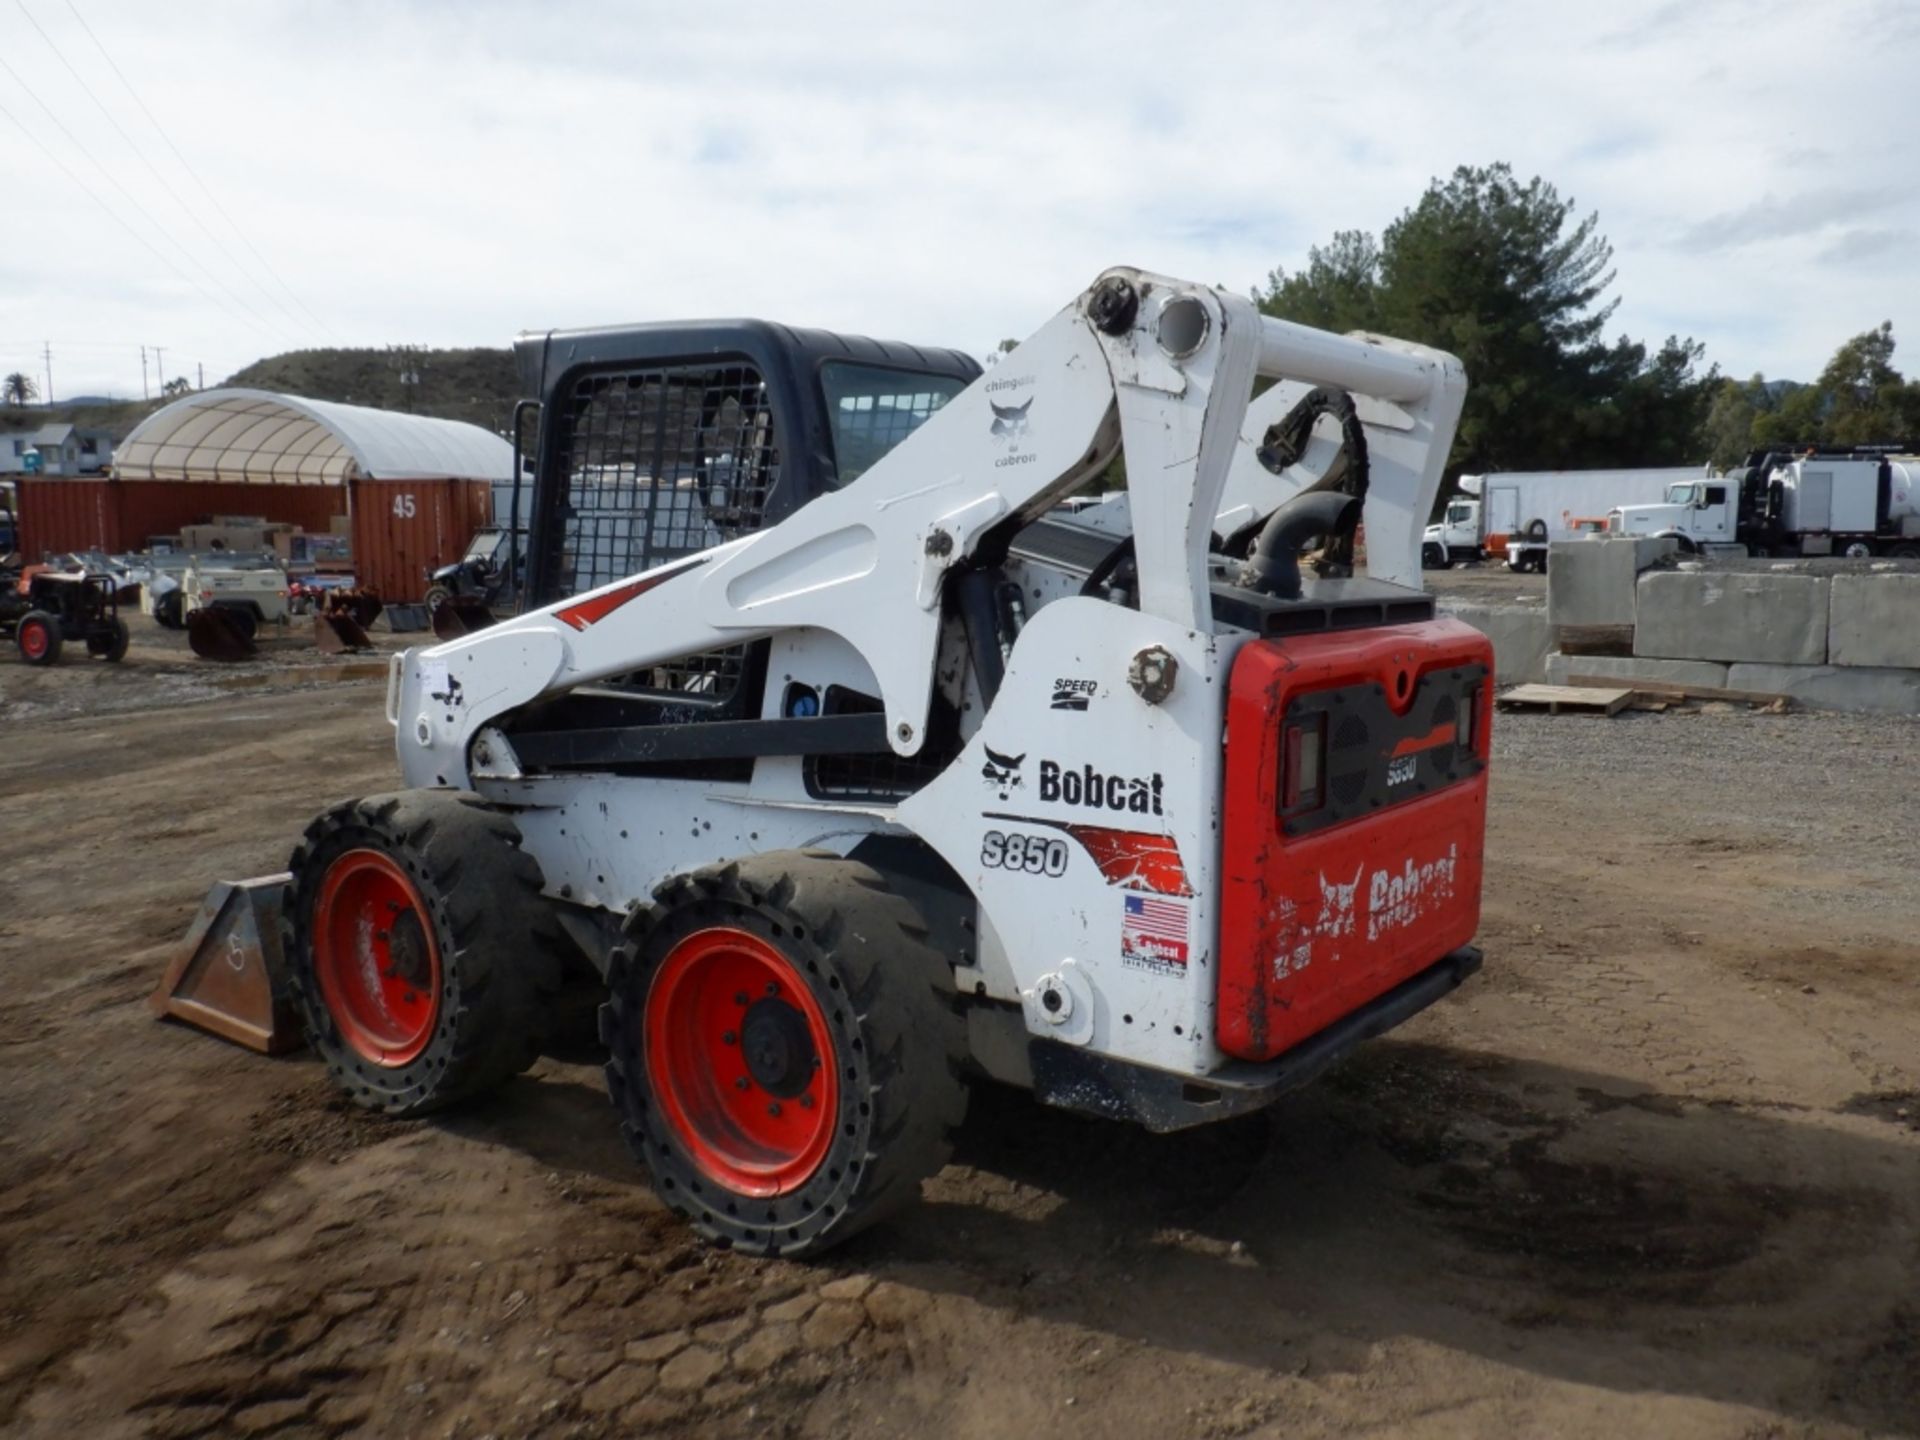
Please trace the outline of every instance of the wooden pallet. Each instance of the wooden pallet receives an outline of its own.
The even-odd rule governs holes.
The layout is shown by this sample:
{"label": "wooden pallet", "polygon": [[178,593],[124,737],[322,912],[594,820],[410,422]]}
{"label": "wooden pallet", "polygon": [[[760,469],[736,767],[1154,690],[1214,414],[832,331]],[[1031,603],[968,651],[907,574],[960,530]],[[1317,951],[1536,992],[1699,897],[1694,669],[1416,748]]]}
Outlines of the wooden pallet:
{"label": "wooden pallet", "polygon": [[1534,683],[1517,686],[1500,694],[1496,700],[1500,706],[1512,709],[1545,709],[1551,716],[1566,712],[1612,716],[1627,706],[1633,698],[1633,690],[1626,688],[1604,689],[1588,686],[1560,686]]}
{"label": "wooden pallet", "polygon": [[[1729,689],[1646,680],[1634,680],[1629,688],[1638,696],[1673,701],[1718,701],[1790,708],[1793,698],[1782,693]],[[1622,682],[1616,677],[1568,675],[1567,686],[1606,691],[1618,688]]]}

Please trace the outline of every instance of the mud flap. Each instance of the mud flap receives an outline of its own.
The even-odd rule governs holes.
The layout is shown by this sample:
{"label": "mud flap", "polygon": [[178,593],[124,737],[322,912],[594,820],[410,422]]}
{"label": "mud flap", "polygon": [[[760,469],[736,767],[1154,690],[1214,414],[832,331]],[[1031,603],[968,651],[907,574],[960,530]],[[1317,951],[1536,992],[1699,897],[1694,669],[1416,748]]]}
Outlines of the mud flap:
{"label": "mud flap", "polygon": [[189,612],[186,623],[190,647],[198,657],[221,662],[238,662],[252,657],[257,653],[252,638],[251,616],[243,618],[235,612],[219,608],[208,608]]}
{"label": "mud flap", "polygon": [[433,609],[433,629],[437,638],[444,640],[456,639],[494,625],[496,620],[489,606],[480,598],[468,596],[455,596],[443,601]]}
{"label": "mud flap", "polygon": [[340,654],[373,648],[373,642],[359,622],[344,610],[315,614],[313,626],[314,643],[321,652],[328,654]]}
{"label": "mud flap", "polygon": [[300,1028],[288,994],[280,931],[281,908],[291,875],[284,873],[234,882],[215,883],[149,1003],[157,1017],[177,1019],[263,1054],[279,1054],[301,1045]]}

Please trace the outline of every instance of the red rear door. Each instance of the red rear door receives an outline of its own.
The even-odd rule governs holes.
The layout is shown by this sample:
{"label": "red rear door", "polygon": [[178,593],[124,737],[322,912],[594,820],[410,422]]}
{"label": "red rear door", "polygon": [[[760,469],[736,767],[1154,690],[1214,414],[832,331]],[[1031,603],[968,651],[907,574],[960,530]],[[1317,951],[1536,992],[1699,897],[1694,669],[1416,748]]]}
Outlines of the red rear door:
{"label": "red rear door", "polygon": [[1235,659],[1228,712],[1218,1042],[1227,1053],[1250,1060],[1271,1059],[1471,941],[1478,927],[1486,810],[1486,761],[1492,697],[1492,651],[1487,638],[1459,621],[1444,620],[1252,642]]}

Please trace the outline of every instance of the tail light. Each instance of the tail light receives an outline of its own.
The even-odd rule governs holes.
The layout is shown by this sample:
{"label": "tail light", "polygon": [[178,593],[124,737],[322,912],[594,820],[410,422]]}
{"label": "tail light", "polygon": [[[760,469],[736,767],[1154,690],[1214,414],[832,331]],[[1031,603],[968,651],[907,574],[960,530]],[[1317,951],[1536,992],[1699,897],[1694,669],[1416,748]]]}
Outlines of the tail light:
{"label": "tail light", "polygon": [[1476,691],[1467,697],[1460,709],[1456,723],[1456,746],[1462,755],[1470,755],[1474,753],[1478,737],[1479,723],[1480,693]]}
{"label": "tail light", "polygon": [[1279,804],[1281,814],[1288,816],[1310,812],[1323,804],[1325,789],[1325,715],[1315,715],[1285,724],[1282,739],[1282,770]]}

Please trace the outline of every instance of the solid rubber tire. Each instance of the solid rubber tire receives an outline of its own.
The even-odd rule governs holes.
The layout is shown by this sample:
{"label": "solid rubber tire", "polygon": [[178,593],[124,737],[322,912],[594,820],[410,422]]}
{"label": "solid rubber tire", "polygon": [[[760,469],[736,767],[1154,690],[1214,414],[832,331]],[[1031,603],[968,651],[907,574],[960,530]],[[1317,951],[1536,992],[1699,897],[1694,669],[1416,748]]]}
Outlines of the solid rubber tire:
{"label": "solid rubber tire", "polygon": [[[609,962],[609,1000],[600,1013],[609,1091],[625,1136],[662,1200],[706,1240],[723,1246],[797,1259],[835,1247],[917,1198],[921,1182],[944,1166],[967,1105],[967,1087],[959,1075],[966,1043],[946,958],[927,943],[928,930],[916,909],[866,864],[822,852],[782,850],[673,877],[656,890],[653,904],[636,907]],[[789,1194],[761,1198],[731,1190],[694,1164],[653,1098],[643,1046],[642,1019],[654,976],[679,940],[717,924],[745,929],[770,941],[806,980],[833,1033],[840,1099],[833,1143],[807,1180]]]}
{"label": "solid rubber tire", "polygon": [[[475,796],[452,790],[412,790],[348,801],[323,813],[310,824],[288,863],[293,877],[283,906],[282,935],[290,988],[311,1044],[347,1097],[366,1108],[402,1117],[427,1113],[492,1090],[530,1066],[544,1042],[547,1007],[560,982],[559,939],[537,862],[520,848],[519,833],[510,819]],[[345,1041],[322,995],[312,953],[313,905],[332,862],[353,849],[377,849],[392,857],[407,874],[426,905],[440,959],[441,993],[434,1035],[419,1055],[405,1065],[385,1066],[369,1061]]]}

